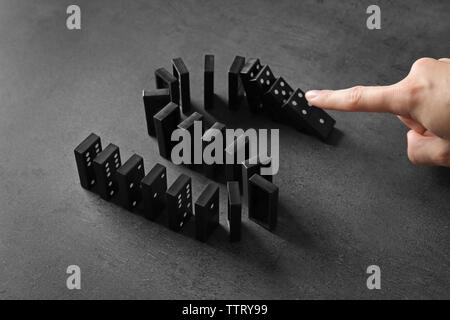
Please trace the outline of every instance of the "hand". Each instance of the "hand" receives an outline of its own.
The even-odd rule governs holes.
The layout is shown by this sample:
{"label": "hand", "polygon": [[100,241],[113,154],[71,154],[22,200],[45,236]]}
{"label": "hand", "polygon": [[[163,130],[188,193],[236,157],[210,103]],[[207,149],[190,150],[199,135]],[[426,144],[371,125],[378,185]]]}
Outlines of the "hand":
{"label": "hand", "polygon": [[359,86],[348,89],[335,91],[327,90],[314,90],[306,93],[307,100],[315,106],[326,109],[346,111],[383,112],[395,114],[407,126],[411,129],[407,134],[408,146],[408,156],[411,162],[417,165],[436,165],[450,167],[450,59],[443,59],[437,60],[429,58],[421,58],[414,63],[408,76],[401,81],[393,85],[381,87],[365,87]]}

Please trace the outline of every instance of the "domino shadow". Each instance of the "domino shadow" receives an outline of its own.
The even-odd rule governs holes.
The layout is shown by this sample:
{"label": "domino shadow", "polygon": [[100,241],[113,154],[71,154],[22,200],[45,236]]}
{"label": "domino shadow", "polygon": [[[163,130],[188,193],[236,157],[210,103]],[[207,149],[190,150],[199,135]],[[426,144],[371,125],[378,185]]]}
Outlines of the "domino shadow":
{"label": "domino shadow", "polygon": [[278,221],[276,230],[274,232],[277,236],[294,245],[297,247],[300,247],[304,249],[311,249],[315,247],[314,240],[311,234],[307,232],[307,227],[301,223],[301,218],[299,215],[295,215],[294,211],[285,205],[283,199],[280,199],[278,206]]}
{"label": "domino shadow", "polygon": [[323,142],[326,144],[333,146],[338,146],[341,141],[344,137],[345,136],[344,132],[340,130],[341,129],[335,127],[330,134],[330,136]]}
{"label": "domino shadow", "polygon": [[216,229],[214,233],[205,244],[224,253],[231,259],[241,264],[245,264],[249,266],[253,269],[258,269],[266,272],[271,270],[275,272],[276,266],[279,259],[279,255],[281,243],[276,241],[272,241],[273,234],[259,226],[256,225],[252,226],[250,221],[246,220],[241,226],[241,231],[242,233],[240,242],[229,242],[228,235],[226,228],[222,226],[218,229]]}

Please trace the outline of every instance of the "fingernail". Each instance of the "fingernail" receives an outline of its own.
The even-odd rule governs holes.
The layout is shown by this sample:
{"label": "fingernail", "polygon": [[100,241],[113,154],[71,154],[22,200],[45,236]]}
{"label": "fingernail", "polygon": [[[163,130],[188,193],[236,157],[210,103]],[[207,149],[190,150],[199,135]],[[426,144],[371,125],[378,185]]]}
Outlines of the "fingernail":
{"label": "fingernail", "polygon": [[320,90],[310,90],[312,91],[308,91],[305,96],[306,96],[307,101],[308,100],[314,100],[318,97],[320,96],[321,92]]}

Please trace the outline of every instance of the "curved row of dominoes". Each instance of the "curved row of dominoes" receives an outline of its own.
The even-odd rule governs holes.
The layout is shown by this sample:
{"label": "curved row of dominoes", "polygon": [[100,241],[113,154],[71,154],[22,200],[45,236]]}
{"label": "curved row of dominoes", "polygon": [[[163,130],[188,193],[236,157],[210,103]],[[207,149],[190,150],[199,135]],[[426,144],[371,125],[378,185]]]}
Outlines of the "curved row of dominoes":
{"label": "curved row of dominoes", "polygon": [[[168,189],[166,167],[158,163],[145,175],[143,158],[135,153],[122,165],[119,147],[110,143],[104,150],[99,135],[92,133],[77,146],[74,151],[81,187],[96,193],[106,200],[117,204],[131,211],[139,212],[149,219],[154,220],[161,214],[166,214],[169,228],[175,231],[180,231],[193,215],[195,210],[195,229],[196,239],[204,242],[219,224],[219,186],[214,183],[209,183],[204,189],[193,206],[192,193],[192,182],[189,176],[182,173]],[[247,163],[242,166],[248,201],[249,218],[270,230],[275,229],[277,218],[278,188],[269,181],[258,174],[260,166]],[[228,197],[228,209],[229,235],[230,241],[238,241],[241,237],[241,213],[242,209],[241,190],[238,181],[229,181],[227,185]]]}
{"label": "curved row of dominoes", "polygon": [[[276,77],[268,65],[263,66],[258,58],[251,58],[247,60],[243,57],[236,55],[228,71],[228,103],[229,109],[238,109],[242,99],[245,94],[249,110],[254,113],[268,112],[272,120],[292,126],[300,131],[317,136],[323,140],[327,140],[335,125],[336,121],[327,113],[323,110],[313,106],[306,100],[304,92],[299,88],[294,90],[283,77]],[[188,114],[191,108],[189,70],[181,58],[174,58],[172,62],[172,74],[164,68],[160,68],[155,71],[156,90],[150,91],[143,91],[143,96],[149,136],[159,135],[155,128],[154,116],[167,107],[170,102],[179,106],[183,114]],[[204,72],[204,110],[214,108],[214,65],[215,57],[211,55],[205,55]],[[164,125],[176,127],[179,122],[173,121]],[[164,146],[170,149],[170,144]],[[168,150],[162,150],[162,155]],[[164,112],[158,115],[163,116]],[[166,110],[166,113],[172,113]]]}

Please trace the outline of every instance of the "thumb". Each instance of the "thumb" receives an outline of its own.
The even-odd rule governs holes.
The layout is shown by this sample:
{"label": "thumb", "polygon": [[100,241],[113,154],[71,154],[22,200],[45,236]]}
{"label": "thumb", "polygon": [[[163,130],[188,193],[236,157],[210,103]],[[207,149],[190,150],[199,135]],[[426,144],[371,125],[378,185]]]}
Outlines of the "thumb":
{"label": "thumb", "polygon": [[450,167],[450,142],[435,135],[428,131],[423,134],[423,135],[414,130],[410,130],[407,135],[408,145],[408,156],[411,162],[416,165],[427,166],[445,166]]}

